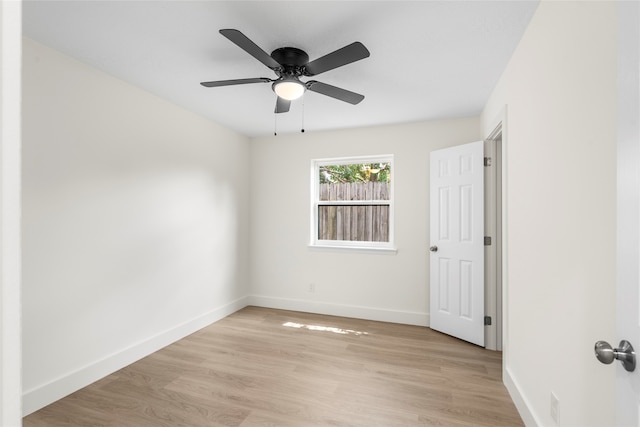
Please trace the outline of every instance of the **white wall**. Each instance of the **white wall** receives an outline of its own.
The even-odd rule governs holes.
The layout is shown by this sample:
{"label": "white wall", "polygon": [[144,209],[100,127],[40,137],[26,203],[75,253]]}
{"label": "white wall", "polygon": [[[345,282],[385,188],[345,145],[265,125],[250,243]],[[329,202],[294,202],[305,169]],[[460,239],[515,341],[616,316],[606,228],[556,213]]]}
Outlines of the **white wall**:
{"label": "white wall", "polygon": [[23,68],[23,313],[24,413],[30,412],[244,306],[248,283],[249,140],[42,45],[25,39]]}
{"label": "white wall", "polygon": [[19,426],[21,422],[21,365],[20,258],[20,92],[21,18],[21,1],[7,2],[2,1],[0,5],[0,425],[8,427]]}
{"label": "white wall", "polygon": [[528,425],[556,425],[550,416],[550,393],[554,392],[560,400],[560,426],[611,426],[614,419],[614,368],[598,364],[593,354],[595,340],[615,338],[616,174],[616,2],[553,2],[542,1],[483,114],[483,134],[487,136],[505,103],[507,115],[505,142],[507,167],[506,184],[508,265],[507,278],[505,349],[505,381],[516,400]]}
{"label": "white wall", "polygon": [[[428,261],[429,233],[428,198],[429,190],[429,152],[436,149],[479,140],[480,126],[478,117],[327,132],[285,135],[252,140],[251,225],[252,243],[251,248],[252,302],[258,305],[421,325],[428,325],[429,299],[428,287],[429,269]],[[395,196],[395,239],[397,254],[361,253],[309,248],[310,224],[310,163],[312,159],[377,154],[394,154],[393,176]],[[309,283],[315,283],[315,293],[309,292]]]}

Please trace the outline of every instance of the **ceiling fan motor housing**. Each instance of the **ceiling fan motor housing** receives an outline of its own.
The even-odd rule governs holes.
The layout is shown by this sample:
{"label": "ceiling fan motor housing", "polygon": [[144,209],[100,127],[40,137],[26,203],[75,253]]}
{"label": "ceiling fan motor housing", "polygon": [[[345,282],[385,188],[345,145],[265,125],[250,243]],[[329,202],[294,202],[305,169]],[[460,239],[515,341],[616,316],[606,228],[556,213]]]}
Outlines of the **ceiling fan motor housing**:
{"label": "ceiling fan motor housing", "polygon": [[300,49],[292,47],[282,47],[284,48],[279,48],[273,51],[270,56],[276,61],[286,67],[301,67],[306,65],[309,61],[309,57],[306,52]]}

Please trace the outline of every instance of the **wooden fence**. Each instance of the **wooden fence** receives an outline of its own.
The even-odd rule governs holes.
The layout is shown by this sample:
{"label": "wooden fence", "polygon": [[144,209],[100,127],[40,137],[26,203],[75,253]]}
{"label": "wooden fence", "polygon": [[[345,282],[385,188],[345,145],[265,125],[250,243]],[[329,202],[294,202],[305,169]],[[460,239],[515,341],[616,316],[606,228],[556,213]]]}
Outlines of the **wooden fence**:
{"label": "wooden fence", "polygon": [[389,200],[390,184],[385,182],[368,182],[366,183],[352,183],[320,184],[320,201],[318,205],[318,240],[327,240],[376,241],[384,242],[389,241],[389,204],[360,204],[323,204],[322,201],[349,201],[353,200],[364,201],[369,200],[374,201]]}

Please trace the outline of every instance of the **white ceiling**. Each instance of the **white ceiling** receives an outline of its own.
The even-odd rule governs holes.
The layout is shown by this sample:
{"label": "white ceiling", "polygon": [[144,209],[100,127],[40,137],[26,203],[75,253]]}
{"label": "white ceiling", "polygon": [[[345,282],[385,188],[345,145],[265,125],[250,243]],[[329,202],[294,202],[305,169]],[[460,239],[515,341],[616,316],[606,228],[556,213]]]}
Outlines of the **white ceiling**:
{"label": "white ceiling", "polygon": [[[272,135],[276,124],[278,133],[299,132],[303,122],[306,131],[334,129],[478,115],[497,82],[537,5],[538,1],[252,1],[27,1],[23,3],[23,31],[27,37],[66,53],[106,72],[248,136]],[[204,89],[199,83],[204,81],[260,77],[276,78],[274,73],[220,34],[218,29],[237,28],[268,53],[279,47],[290,46],[304,49],[312,60],[356,41],[362,42],[372,54],[369,58],[320,74],[313,79],[365,95],[365,99],[355,106],[312,92],[292,104],[290,112],[274,116],[275,97],[270,84],[253,84]]]}

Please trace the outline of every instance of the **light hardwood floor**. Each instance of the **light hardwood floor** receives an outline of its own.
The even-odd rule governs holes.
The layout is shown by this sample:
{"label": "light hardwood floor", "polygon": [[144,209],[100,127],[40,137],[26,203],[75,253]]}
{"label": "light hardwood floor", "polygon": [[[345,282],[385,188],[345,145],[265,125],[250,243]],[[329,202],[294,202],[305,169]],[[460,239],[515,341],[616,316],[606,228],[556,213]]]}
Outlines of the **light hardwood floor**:
{"label": "light hardwood floor", "polygon": [[276,426],[280,427],[331,426],[393,427],[400,426],[524,426],[501,381],[501,353],[486,350],[423,327],[419,327],[253,307],[248,307],[24,418],[24,426],[190,426]]}

